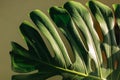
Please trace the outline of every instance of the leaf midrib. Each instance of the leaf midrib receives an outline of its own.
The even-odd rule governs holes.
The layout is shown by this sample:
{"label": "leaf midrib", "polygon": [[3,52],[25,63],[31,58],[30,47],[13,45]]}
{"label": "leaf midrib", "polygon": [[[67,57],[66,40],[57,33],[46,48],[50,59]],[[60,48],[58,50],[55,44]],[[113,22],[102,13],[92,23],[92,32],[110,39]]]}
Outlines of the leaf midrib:
{"label": "leaf midrib", "polygon": [[[50,64],[41,60],[35,59],[34,57],[34,59],[30,57],[28,57],[26,58],[39,62],[37,63],[41,63],[56,70],[68,73],[80,76],[85,77],[92,78],[98,80],[103,80],[99,77],[95,76],[83,73],[76,71],[68,69],[62,68],[61,67]],[[20,56],[24,56],[24,57],[26,56],[22,55]]]}
{"label": "leaf midrib", "polygon": [[48,66],[59,71],[60,71],[72,74],[84,77],[92,78],[98,80],[105,80],[103,79],[102,79],[99,77],[87,74],[79,72],[72,70],[61,68],[61,67],[50,64],[43,61],[37,61],[39,62],[46,65],[47,66]]}

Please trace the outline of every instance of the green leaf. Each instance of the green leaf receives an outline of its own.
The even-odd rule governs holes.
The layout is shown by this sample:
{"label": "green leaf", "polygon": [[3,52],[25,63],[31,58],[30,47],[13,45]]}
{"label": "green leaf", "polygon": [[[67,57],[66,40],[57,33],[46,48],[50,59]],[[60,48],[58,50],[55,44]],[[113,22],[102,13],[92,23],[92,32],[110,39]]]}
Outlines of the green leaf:
{"label": "green leaf", "polygon": [[39,10],[36,10],[32,12],[31,11],[30,16],[32,20],[36,25],[39,29],[44,35],[50,43],[55,53],[55,55],[57,58],[62,57],[63,57],[62,65],[63,64],[64,64],[63,67],[67,67],[66,68],[70,66],[71,65],[71,61],[65,46],[62,40],[59,35],[59,34],[56,29],[53,25],[49,19],[44,13]]}
{"label": "green leaf", "polygon": [[[42,23],[46,23],[44,22],[40,23],[39,25],[37,24],[37,26],[39,26],[40,31],[46,38],[51,45],[51,46],[55,53],[54,52],[55,56],[53,57],[51,57],[50,52],[49,52],[47,47],[42,38],[41,35],[39,35],[38,31],[33,28],[31,27],[33,27],[30,23],[25,21],[25,22],[22,23],[20,27],[20,30],[27,44],[28,48],[28,50],[25,49],[18,45],[19,44],[13,43],[12,48],[13,46],[13,48],[11,52],[12,61],[13,62],[11,63],[16,64],[11,67],[16,69],[16,72],[20,72],[21,71],[22,73],[27,72],[29,72],[37,70],[39,72],[30,76],[31,75],[23,76],[19,76],[21,75],[15,76],[14,75],[13,80],[15,79],[19,79],[18,80],[23,78],[24,79],[30,79],[32,77],[33,80],[35,74],[36,77],[38,75],[36,74],[47,72],[49,73],[45,73],[49,76],[43,76],[43,79],[45,79],[49,77],[54,75],[58,75],[60,74],[64,77],[65,77],[64,73],[65,74],[69,76],[70,75],[77,75],[85,77],[90,77],[96,79],[100,79],[99,77],[91,76],[84,73],[79,72],[74,70],[74,66],[73,66],[73,70],[71,70],[72,68],[71,68],[73,64],[67,65],[69,63],[65,63],[65,59],[67,61],[69,57],[70,56],[65,57],[62,52],[59,53],[60,50],[61,52],[59,45],[55,42],[58,42],[53,39],[53,35],[50,35],[54,33],[57,31],[54,31],[56,29],[53,27],[55,29],[50,29],[53,30],[50,32],[51,31],[47,30],[46,26],[42,24]],[[38,16],[39,12],[42,13],[39,11],[37,9],[37,13],[36,15],[36,10],[31,13],[31,18],[35,20],[36,22],[34,23],[38,22],[42,22],[38,19],[42,17],[43,19],[43,16]],[[76,63],[75,66],[77,66],[77,70],[79,64]],[[60,37],[59,33],[56,37],[60,38]],[[45,29],[46,33],[45,35],[44,31]],[[58,50],[56,49],[58,46]],[[51,28],[48,24],[47,26],[49,26]],[[68,53],[65,54],[68,55]],[[52,44],[55,43],[54,45]],[[42,79],[41,76],[40,78]],[[81,78],[83,77],[78,77]],[[43,20],[45,20],[44,18]],[[77,57],[79,57],[78,55]],[[16,67],[17,65],[17,69]],[[79,60],[78,61],[79,63]],[[39,77],[38,78],[39,80]]]}
{"label": "green leaf", "polygon": [[[104,37],[103,42],[103,44],[105,48],[106,54],[107,52],[107,57],[110,57],[112,52],[111,51],[111,46],[109,45],[117,46],[115,37],[114,32],[114,24],[115,24],[114,20],[115,22],[112,10],[107,6],[97,1],[92,1],[92,0],[88,2],[88,5],[92,13],[95,17],[96,19],[99,23],[103,34],[103,39]],[[113,46],[112,48],[114,48]]]}
{"label": "green leaf", "polygon": [[102,62],[102,60],[100,48],[100,41],[98,36],[94,28],[92,19],[90,14],[88,10],[81,4],[77,2],[71,1],[67,3],[64,5],[64,8],[68,11],[71,16],[71,17],[73,20],[76,26],[81,32],[83,36],[83,37],[86,41],[87,47],[88,45],[88,49],[87,51],[90,57],[94,60],[95,64],[95,65],[97,68],[96,74],[100,76],[101,72],[100,71],[100,65]]}
{"label": "green leaf", "polygon": [[[69,1],[65,3],[63,7],[51,7],[49,10],[50,17],[51,17],[55,24],[54,26],[53,24],[50,20],[43,12],[39,10],[35,10],[30,13],[30,17],[34,23],[37,27],[38,28],[33,28],[33,26],[29,22],[25,21],[20,25],[20,30],[27,45],[27,49],[21,46],[15,42],[12,42],[12,49],[10,52],[12,68],[12,70],[22,74],[15,75],[12,76],[12,80],[45,80],[55,75],[61,75],[63,80],[114,80],[112,79],[119,80],[120,78],[120,58],[119,60],[120,54],[120,49],[118,44],[116,43],[117,39],[115,36],[114,30],[115,20],[114,15],[111,9],[107,6],[99,2],[94,0],[90,0],[87,4],[89,7],[92,13],[93,14],[100,25],[101,32],[97,32],[96,28],[100,28],[95,26],[91,16],[89,10],[81,4],[77,2],[73,1]],[[73,62],[71,58],[68,50],[68,46],[71,49],[74,60]],[[100,37],[100,33],[103,37],[101,41]],[[116,11],[117,9],[117,5],[114,9]],[[65,45],[66,44],[66,40],[69,46]],[[65,41],[61,38],[65,38]],[[117,15],[116,13],[115,18]]]}
{"label": "green leaf", "polygon": [[110,80],[111,80],[111,78],[112,76],[112,79],[119,80],[120,78],[120,70],[118,69],[115,70],[109,75],[107,79]]}
{"label": "green leaf", "polygon": [[43,71],[50,72],[54,72],[49,74],[50,75],[54,74],[55,70],[56,72],[55,68],[54,71],[50,66],[49,64],[52,64],[53,62],[52,58],[48,50],[48,49],[43,41],[43,40],[37,31],[33,28],[32,27],[28,22],[23,22],[25,23],[22,23],[20,27],[21,33],[22,33],[24,38],[29,45],[27,45],[33,48],[27,50],[15,43],[12,43],[13,50],[12,48],[11,55],[12,67],[14,71],[19,72],[23,72],[21,73],[28,72],[29,72],[37,70],[40,72]]}
{"label": "green leaf", "polygon": [[[89,1],[87,5],[88,5],[92,13],[98,22],[102,31],[103,37],[103,41],[101,45],[102,49],[103,52],[104,50],[105,54],[104,54],[107,59],[107,67],[111,69],[110,70],[108,69],[109,70],[108,74],[112,72],[113,69],[114,71],[115,66],[114,66],[116,61],[118,61],[118,57],[115,55],[119,55],[118,54],[120,50],[118,46],[117,46],[115,34],[114,30],[115,20],[114,15],[112,11],[112,9],[111,9],[107,6],[97,1],[92,0],[90,1]],[[111,80],[115,78],[113,77],[110,78]],[[105,74],[103,70],[102,73],[103,71],[103,75]],[[104,61],[106,61],[105,59]]]}
{"label": "green leaf", "polygon": [[115,29],[116,37],[117,44],[119,45],[120,48],[120,13],[119,15],[120,11],[120,4],[113,4],[114,11],[115,15],[116,23]]}
{"label": "green leaf", "polygon": [[[78,70],[78,71],[86,73],[87,71],[86,72],[86,67],[84,62],[86,62],[87,65],[87,60],[84,58],[87,58],[87,53],[84,48],[81,42],[80,42],[78,37],[80,37],[78,33],[76,32],[78,32],[73,23],[70,17],[70,16],[65,9],[57,7],[54,7],[50,8],[50,13],[51,17],[56,24],[61,30],[68,40],[73,50],[75,58],[75,61],[73,65],[71,66],[74,67],[74,70]],[[81,64],[81,66],[80,66],[76,64]]]}
{"label": "green leaf", "polygon": [[120,11],[120,4],[113,4],[113,8],[115,13],[116,22],[117,22],[119,29],[120,27],[120,13],[119,15]]}
{"label": "green leaf", "polygon": [[24,74],[18,75],[16,75],[12,76],[12,80],[46,80],[46,78],[48,78],[56,74],[56,72],[52,73],[54,72],[40,72],[42,73],[37,72],[39,73],[26,74],[22,75]]}
{"label": "green leaf", "polygon": [[14,42],[12,42],[12,45],[13,49],[10,53],[11,56],[12,66],[13,71],[18,72],[29,72],[37,69],[34,67],[38,66],[36,64],[37,62],[32,60],[31,56],[30,56],[28,51],[25,49],[21,47],[21,46]]}
{"label": "green leaf", "polygon": [[30,49],[28,50],[32,52],[31,54],[34,55],[36,55],[36,58],[39,57],[37,58],[46,61],[44,62],[49,62],[51,59],[52,58],[48,50],[48,49],[45,44],[42,38],[37,31],[33,28],[32,29],[32,25],[29,24],[31,23],[29,23],[25,21],[25,22],[22,23],[20,27],[20,30],[23,36],[26,41],[26,43],[27,43],[29,48],[33,48],[32,50]]}

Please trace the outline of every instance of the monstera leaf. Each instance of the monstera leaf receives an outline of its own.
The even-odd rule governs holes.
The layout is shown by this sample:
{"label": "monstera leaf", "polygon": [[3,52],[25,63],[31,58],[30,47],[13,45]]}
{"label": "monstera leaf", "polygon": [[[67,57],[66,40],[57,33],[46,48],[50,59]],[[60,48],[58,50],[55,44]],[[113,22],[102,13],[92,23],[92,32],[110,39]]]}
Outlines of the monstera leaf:
{"label": "monstera leaf", "polygon": [[119,15],[120,9],[120,4],[113,4],[114,11],[115,13],[116,21],[120,29],[120,13]]}
{"label": "monstera leaf", "polygon": [[[53,26],[53,24],[50,20],[43,12],[39,10],[35,10],[30,13],[30,17],[34,23],[37,27],[38,28],[34,28],[34,26],[30,23],[28,21],[24,21],[20,26],[20,30],[27,45],[27,49],[21,46],[15,42],[12,42],[12,50],[10,51],[12,67],[12,70],[16,72],[22,74],[15,75],[12,76],[12,80],[45,80],[55,75],[61,75],[63,80],[115,80],[119,80],[120,78],[120,49],[119,44],[118,44],[120,40],[117,40],[116,35],[114,30],[115,26],[115,19],[117,24],[119,27],[119,14],[118,14],[120,11],[119,4],[114,4],[115,18],[113,12],[108,6],[107,6],[99,2],[94,0],[90,0],[87,4],[96,20],[96,24],[95,22],[92,18],[90,13],[88,9],[81,4],[77,2],[73,1],[69,1],[65,3],[63,7],[57,7],[57,6],[49,8],[49,13],[51,18],[55,24]],[[72,59],[70,54],[73,54]],[[68,50],[71,49],[71,52]],[[67,45],[65,44],[68,43]]]}
{"label": "monstera leaf", "polygon": [[114,11],[116,20],[115,33],[116,33],[117,43],[119,46],[120,48],[120,13],[119,15],[120,9],[120,4],[113,4]]}

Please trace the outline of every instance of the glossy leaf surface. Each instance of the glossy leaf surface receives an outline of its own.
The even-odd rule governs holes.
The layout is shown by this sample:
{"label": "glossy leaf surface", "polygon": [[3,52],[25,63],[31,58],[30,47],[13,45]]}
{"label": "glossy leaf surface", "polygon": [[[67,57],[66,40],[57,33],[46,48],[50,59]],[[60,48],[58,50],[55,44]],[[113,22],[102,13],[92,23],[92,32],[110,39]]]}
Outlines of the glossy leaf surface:
{"label": "glossy leaf surface", "polygon": [[[114,8],[115,13],[115,17],[112,11],[109,7],[99,2],[94,0],[90,0],[87,4],[95,18],[98,22],[99,26],[94,25],[94,22],[88,9],[80,3],[73,1],[69,1],[65,3],[63,7],[57,7],[57,6],[49,8],[49,13],[51,18],[55,24],[54,26],[53,24],[50,20],[43,12],[39,10],[35,10],[30,13],[30,17],[34,23],[37,27],[37,29],[31,24],[29,22],[25,21],[20,25],[20,30],[27,45],[27,49],[21,46],[15,42],[12,42],[12,50],[10,51],[12,67],[12,70],[19,73],[27,73],[25,74],[15,75],[11,78],[14,80],[45,80],[55,75],[61,75],[63,80],[114,80],[112,79],[119,80],[120,78],[120,71],[119,73],[120,67],[120,58],[119,60],[120,54],[120,50],[114,31],[115,22],[115,18],[118,20],[117,23],[119,26],[119,15],[117,15],[119,11],[117,8],[116,4]],[[71,58],[68,50],[67,45],[65,45],[66,41],[69,45],[69,49],[71,49],[74,60],[73,62]],[[97,31],[96,27],[97,29],[98,27],[101,31],[102,32]],[[102,35],[102,39],[101,40],[100,34]],[[31,72],[34,71],[34,73],[28,73]],[[65,41],[62,38],[64,37]]]}

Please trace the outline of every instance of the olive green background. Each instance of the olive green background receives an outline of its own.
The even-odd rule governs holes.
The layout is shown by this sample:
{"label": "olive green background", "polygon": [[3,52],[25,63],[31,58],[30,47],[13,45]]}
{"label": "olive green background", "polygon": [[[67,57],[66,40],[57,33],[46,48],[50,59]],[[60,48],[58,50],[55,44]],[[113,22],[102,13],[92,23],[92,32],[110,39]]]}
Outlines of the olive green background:
{"label": "olive green background", "polygon": [[[29,19],[28,13],[32,11],[32,10],[39,9],[46,13],[48,16],[48,11],[49,7],[54,6],[62,6],[66,1],[70,1],[68,0],[0,0],[0,80],[11,80],[11,78],[12,74],[16,74],[15,73],[11,71],[11,67],[10,60],[9,52],[11,49],[10,43],[11,41],[15,41],[22,45],[26,47],[26,45],[24,43],[23,39],[20,34],[19,29],[19,25],[20,25],[22,21],[26,20],[30,21],[30,17]],[[111,4],[116,3],[120,3],[120,0],[97,0],[101,2],[102,2],[111,7]],[[85,5],[85,3],[89,0],[76,0],[74,1],[78,1]],[[59,80],[63,78],[60,77],[54,77],[56,78],[51,78],[51,80]]]}

